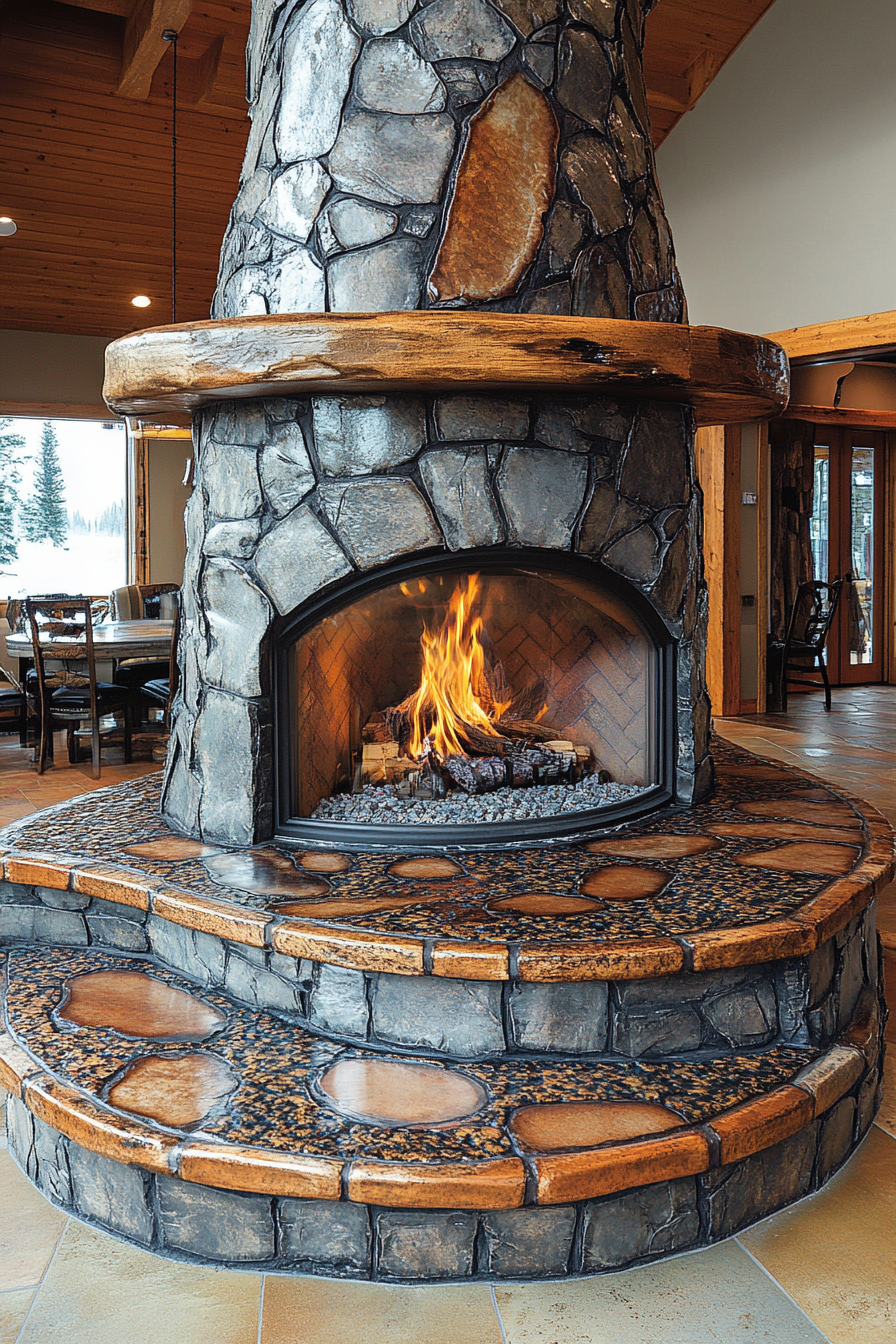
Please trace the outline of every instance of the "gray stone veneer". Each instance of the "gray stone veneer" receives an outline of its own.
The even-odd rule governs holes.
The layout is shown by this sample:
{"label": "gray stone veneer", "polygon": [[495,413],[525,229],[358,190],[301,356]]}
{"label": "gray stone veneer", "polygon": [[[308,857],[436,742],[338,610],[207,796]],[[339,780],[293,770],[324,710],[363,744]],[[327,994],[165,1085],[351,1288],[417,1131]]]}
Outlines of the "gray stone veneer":
{"label": "gray stone veneer", "polygon": [[564,1054],[653,1059],[709,1050],[713,1055],[783,1042],[826,1048],[846,1028],[865,984],[877,989],[880,963],[874,904],[810,956],[735,969],[631,981],[556,983],[474,981],[365,972],[303,960],[194,931],[133,908],[71,892],[0,882],[0,945],[30,943],[144,953],[198,985],[223,990],[233,1001],[272,1013],[310,1031],[366,1046],[464,1060],[515,1054]]}
{"label": "gray stone veneer", "polygon": [[351,579],[419,554],[422,569],[428,558],[482,548],[504,558],[520,547],[542,549],[547,565],[558,552],[595,562],[595,581],[608,570],[646,597],[677,644],[677,798],[686,802],[705,794],[711,779],[704,660],[707,607],[700,552],[701,504],[694,473],[692,412],[682,405],[588,399],[326,395],[299,402],[282,398],[223,403],[200,413],[195,419],[196,485],[188,504],[180,673],[161,811],[173,828],[214,841],[245,846],[269,838],[273,828],[272,651],[276,630],[305,603]]}
{"label": "gray stone veneer", "polygon": [[[557,0],[305,0],[255,0],[248,46],[247,92],[252,122],[238,192],[223,246],[212,316],[226,318],[265,313],[418,309],[445,303],[498,310],[678,322],[685,320],[685,303],[656,173],[641,63],[644,17],[653,0],[594,0],[561,6]],[[478,291],[439,296],[431,281],[448,227],[473,251],[497,208],[509,235],[528,239],[518,265]],[[473,119],[520,78],[558,135],[551,146],[522,117],[501,125],[493,162],[470,183],[459,173]],[[534,180],[540,213],[531,220],[529,194],[514,187]]]}

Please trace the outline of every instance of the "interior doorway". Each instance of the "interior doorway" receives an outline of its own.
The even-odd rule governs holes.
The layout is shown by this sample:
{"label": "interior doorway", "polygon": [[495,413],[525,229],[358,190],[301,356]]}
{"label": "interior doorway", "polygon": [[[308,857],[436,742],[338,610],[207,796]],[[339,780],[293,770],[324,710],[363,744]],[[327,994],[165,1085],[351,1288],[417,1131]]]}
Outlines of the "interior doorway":
{"label": "interior doorway", "polygon": [[844,587],[839,610],[827,642],[827,669],[832,685],[871,683],[883,681],[884,610],[883,605],[884,571],[884,464],[886,441],[884,432],[818,424],[815,434],[813,498],[810,533],[815,578],[831,583],[838,576],[851,575],[852,582]]}

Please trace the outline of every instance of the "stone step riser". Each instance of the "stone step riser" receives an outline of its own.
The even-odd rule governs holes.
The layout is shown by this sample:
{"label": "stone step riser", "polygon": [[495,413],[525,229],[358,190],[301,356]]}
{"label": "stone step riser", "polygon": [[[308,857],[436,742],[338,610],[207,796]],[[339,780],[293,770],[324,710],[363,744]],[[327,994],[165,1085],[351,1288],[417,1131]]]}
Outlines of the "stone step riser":
{"label": "stone step riser", "polygon": [[826,1047],[850,1019],[863,985],[876,985],[879,963],[874,905],[807,957],[718,971],[617,982],[593,980],[576,983],[494,982],[367,972],[294,958],[174,924],[149,911],[66,890],[0,882],[0,946],[23,944],[102,948],[127,954],[145,954],[202,987],[218,989],[236,1003],[268,1011],[308,1031],[359,1045],[462,1061],[522,1054],[588,1054],[596,1057],[653,1058],[764,1047],[780,1041]]}
{"label": "stone step riser", "polygon": [[879,1102],[880,1072],[874,1069],[824,1114],[782,1141],[740,1160],[698,1175],[657,1182],[617,1194],[547,1207],[489,1210],[398,1209],[339,1202],[271,1197],[200,1186],[121,1164],[81,1147],[32,1115],[18,1099],[10,1098],[10,1148],[21,1168],[52,1203],[118,1237],[170,1258],[212,1265],[390,1281],[428,1282],[566,1277],[613,1271],[720,1241],[823,1186],[866,1134]]}

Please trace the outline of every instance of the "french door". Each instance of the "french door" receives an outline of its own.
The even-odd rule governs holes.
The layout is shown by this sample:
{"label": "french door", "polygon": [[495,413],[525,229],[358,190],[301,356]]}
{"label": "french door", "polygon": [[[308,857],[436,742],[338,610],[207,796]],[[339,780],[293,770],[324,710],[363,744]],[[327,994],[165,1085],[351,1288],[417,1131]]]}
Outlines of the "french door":
{"label": "french door", "polygon": [[810,526],[815,578],[829,582],[840,576],[851,575],[852,582],[843,587],[837,618],[828,637],[826,663],[831,684],[877,683],[883,679],[884,477],[885,436],[882,432],[823,425],[816,426],[814,468],[813,512]]}

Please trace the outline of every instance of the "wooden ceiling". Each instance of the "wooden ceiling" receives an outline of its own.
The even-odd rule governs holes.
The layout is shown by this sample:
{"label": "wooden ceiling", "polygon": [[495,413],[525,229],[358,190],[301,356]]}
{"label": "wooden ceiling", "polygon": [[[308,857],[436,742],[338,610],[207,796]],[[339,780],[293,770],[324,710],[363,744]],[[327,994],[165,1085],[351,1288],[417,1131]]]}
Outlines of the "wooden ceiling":
{"label": "wooden ceiling", "polygon": [[[16,220],[18,233],[2,239],[0,327],[115,337],[134,329],[170,322],[172,50],[160,35],[166,28],[178,31],[178,321],[207,318],[215,280],[219,247],[236,189],[247,132],[243,61],[251,4],[248,0],[0,0],[0,213]],[[655,141],[659,144],[683,114],[689,110],[773,0],[661,0],[648,19],[645,66]],[[151,307],[139,311],[129,302],[137,293],[151,296]]]}

